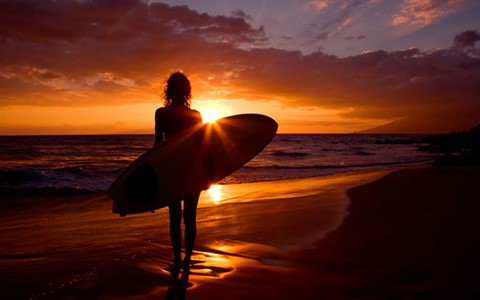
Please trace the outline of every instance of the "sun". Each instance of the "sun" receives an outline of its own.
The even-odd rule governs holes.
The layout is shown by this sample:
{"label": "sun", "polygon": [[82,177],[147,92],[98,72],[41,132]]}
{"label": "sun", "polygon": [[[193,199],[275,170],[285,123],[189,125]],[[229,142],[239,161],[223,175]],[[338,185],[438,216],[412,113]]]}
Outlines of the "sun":
{"label": "sun", "polygon": [[213,109],[207,109],[202,112],[202,118],[204,123],[212,123],[216,121],[220,116],[219,112],[217,110]]}

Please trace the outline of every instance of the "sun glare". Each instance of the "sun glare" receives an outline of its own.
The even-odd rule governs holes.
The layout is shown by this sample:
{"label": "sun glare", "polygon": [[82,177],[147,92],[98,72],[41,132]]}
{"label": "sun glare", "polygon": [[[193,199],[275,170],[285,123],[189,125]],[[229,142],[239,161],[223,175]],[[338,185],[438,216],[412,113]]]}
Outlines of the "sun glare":
{"label": "sun glare", "polygon": [[212,123],[216,121],[220,116],[219,112],[217,110],[211,109],[206,109],[202,114],[203,122],[206,123]]}
{"label": "sun glare", "polygon": [[222,194],[221,185],[219,185],[213,184],[215,185],[211,185],[209,189],[207,191],[209,195],[212,199],[212,201],[214,204],[218,204],[221,202],[222,198]]}

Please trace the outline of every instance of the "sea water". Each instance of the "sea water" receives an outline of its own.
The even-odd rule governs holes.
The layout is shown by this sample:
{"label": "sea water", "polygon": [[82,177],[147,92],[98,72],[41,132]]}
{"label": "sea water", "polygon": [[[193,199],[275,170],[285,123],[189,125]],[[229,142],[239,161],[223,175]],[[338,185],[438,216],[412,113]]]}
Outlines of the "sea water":
{"label": "sea water", "polygon": [[[4,194],[71,194],[101,192],[106,191],[115,178],[135,159],[154,145],[154,135],[78,135],[76,136],[0,136],[0,195]],[[277,134],[270,144],[259,154],[243,167],[221,181],[221,184],[266,181],[309,177],[378,169],[389,167],[429,163],[435,159],[438,155],[418,150],[422,145],[421,136],[403,135],[365,135],[343,134]]]}

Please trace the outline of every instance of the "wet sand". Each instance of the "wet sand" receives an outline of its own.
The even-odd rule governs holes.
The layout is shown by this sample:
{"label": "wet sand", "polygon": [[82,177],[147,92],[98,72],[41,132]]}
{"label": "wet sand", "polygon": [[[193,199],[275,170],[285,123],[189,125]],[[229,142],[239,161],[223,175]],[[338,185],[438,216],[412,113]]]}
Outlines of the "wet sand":
{"label": "wet sand", "polygon": [[478,295],[475,285],[480,261],[478,257],[480,245],[479,193],[480,172],[479,168],[451,169],[437,169],[422,167],[390,172],[386,171],[361,174],[261,183],[222,186],[217,193],[203,193],[198,212],[198,235],[191,276],[187,289],[175,284],[165,270],[172,258],[168,234],[168,220],[165,208],[153,214],[141,214],[120,218],[111,213],[110,202],[104,194],[69,197],[36,197],[13,199],[2,199],[3,203],[15,201],[24,203],[14,207],[2,207],[0,225],[0,271],[2,295],[5,299],[183,299],[409,299],[457,299]]}

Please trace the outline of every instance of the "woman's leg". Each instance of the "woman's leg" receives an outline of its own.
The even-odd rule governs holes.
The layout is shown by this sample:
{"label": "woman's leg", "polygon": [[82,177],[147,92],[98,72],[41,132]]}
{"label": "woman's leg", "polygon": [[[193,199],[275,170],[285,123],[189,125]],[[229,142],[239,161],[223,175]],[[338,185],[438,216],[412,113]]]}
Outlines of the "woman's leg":
{"label": "woman's leg", "polygon": [[201,192],[198,192],[189,196],[185,198],[184,203],[184,212],[185,234],[185,250],[184,267],[187,268],[189,267],[191,261],[191,257],[196,237],[196,213],[199,196]]}
{"label": "woman's leg", "polygon": [[181,264],[181,243],[182,239],[181,224],[182,216],[181,201],[176,201],[169,204],[170,232],[170,237],[173,249],[174,257],[174,267],[179,267]]}

